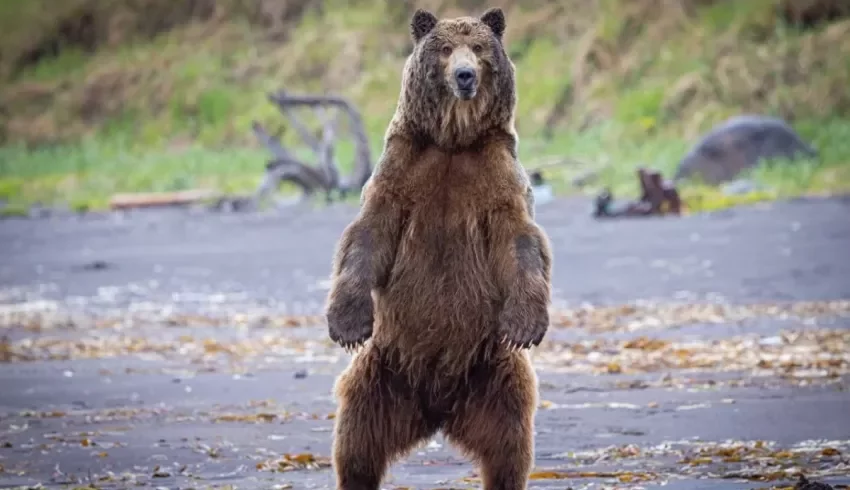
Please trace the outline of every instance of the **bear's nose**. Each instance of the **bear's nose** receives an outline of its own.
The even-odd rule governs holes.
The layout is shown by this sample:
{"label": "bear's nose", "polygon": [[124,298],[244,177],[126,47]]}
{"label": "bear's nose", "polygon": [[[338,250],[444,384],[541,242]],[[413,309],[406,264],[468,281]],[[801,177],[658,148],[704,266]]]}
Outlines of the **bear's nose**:
{"label": "bear's nose", "polygon": [[457,82],[458,88],[461,90],[472,90],[476,75],[474,70],[466,67],[456,69],[454,74]]}

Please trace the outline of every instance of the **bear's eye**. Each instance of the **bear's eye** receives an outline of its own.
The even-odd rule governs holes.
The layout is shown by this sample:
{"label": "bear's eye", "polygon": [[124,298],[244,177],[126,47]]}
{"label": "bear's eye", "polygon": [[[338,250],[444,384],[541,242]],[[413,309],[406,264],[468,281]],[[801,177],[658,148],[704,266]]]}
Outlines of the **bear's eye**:
{"label": "bear's eye", "polygon": [[451,46],[447,45],[446,45],[442,47],[441,51],[444,56],[448,56],[451,55],[453,50]]}
{"label": "bear's eye", "polygon": [[478,44],[475,44],[473,47],[473,52],[476,54],[480,54],[483,50],[483,49],[482,45]]}

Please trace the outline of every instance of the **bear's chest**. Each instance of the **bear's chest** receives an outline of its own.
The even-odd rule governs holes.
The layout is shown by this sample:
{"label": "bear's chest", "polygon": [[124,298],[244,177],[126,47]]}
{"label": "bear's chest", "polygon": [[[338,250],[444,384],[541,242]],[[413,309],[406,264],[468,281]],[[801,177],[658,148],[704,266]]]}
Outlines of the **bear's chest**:
{"label": "bear's chest", "polygon": [[513,169],[514,164],[510,154],[503,151],[474,151],[452,154],[434,150],[424,152],[411,166],[402,192],[403,198],[408,204],[414,214],[425,212],[427,217],[438,220],[443,219],[448,222],[481,216],[515,204],[518,196],[522,196],[523,188]]}
{"label": "bear's chest", "polygon": [[486,257],[490,255],[490,237],[502,226],[509,226],[508,220],[522,214],[521,208],[525,205],[522,182],[513,168],[514,163],[509,153],[481,153],[448,155],[434,151],[426,154],[409,168],[405,185],[401,190],[400,198],[405,217],[399,248],[402,262],[416,264],[417,275],[426,269],[441,277],[444,272],[461,267],[479,276]]}

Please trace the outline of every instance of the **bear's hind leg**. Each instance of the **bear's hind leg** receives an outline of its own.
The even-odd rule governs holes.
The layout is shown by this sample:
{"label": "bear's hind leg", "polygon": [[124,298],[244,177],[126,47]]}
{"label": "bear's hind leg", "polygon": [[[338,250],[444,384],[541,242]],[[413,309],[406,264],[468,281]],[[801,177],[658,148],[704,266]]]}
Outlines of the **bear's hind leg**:
{"label": "bear's hind leg", "polygon": [[412,390],[402,376],[392,372],[384,366],[375,350],[367,350],[354,359],[351,366],[340,376],[335,389],[338,401],[338,408],[335,421],[333,447],[333,463],[336,474],[338,490],[378,490],[387,469],[392,462],[435,433],[438,427],[435,422],[426,420]]}
{"label": "bear's hind leg", "polygon": [[533,425],[537,399],[536,392],[536,378],[529,360],[524,352],[518,352],[488,368],[480,376],[476,376],[470,387],[469,399],[460,401],[461,410],[447,422],[444,432],[448,439],[479,464],[485,490],[525,490],[534,459]]}

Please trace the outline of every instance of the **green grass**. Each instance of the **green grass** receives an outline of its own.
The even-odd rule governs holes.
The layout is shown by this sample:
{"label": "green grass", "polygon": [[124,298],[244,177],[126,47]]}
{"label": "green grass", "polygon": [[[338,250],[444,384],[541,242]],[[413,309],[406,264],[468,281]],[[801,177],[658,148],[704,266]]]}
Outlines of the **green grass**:
{"label": "green grass", "polygon": [[[313,11],[289,29],[286,41],[269,40],[261,29],[237,15],[218,25],[188,24],[146,41],[126,42],[88,55],[73,47],[24,71],[0,90],[0,104],[10,116],[0,122],[0,135],[7,134],[7,146],[0,148],[0,199],[8,202],[6,209],[21,209],[32,202],[63,204],[77,210],[103,208],[113,192],[160,191],[207,187],[230,193],[251,192],[259,183],[268,154],[254,143],[249,124],[256,119],[274,132],[286,127],[286,121],[265,95],[282,87],[295,92],[327,91],[346,95],[360,107],[377,158],[383,133],[395,107],[408,37],[406,23],[392,20],[383,1],[361,0],[355,10],[340,0],[327,0],[322,14]],[[850,123],[839,115],[850,99],[845,91],[850,79],[847,44],[834,43],[845,31],[824,29],[811,34],[777,26],[768,2],[717,2],[690,23],[637,21],[619,0],[603,0],[597,12],[566,7],[559,15],[528,24],[508,40],[528,44],[516,60],[518,89],[517,126],[521,136],[520,153],[527,168],[550,156],[564,156],[587,163],[581,168],[564,167],[547,172],[559,193],[572,192],[568,180],[589,168],[606,167],[592,191],[605,186],[620,199],[637,196],[636,167],[651,166],[669,175],[699,134],[726,117],[743,110],[797,115],[794,126],[822,152],[819,161],[765,166],[748,176],[772,191],[748,196],[723,196],[718,190],[695,186],[683,191],[697,209],[710,209],[757,199],[850,190]],[[0,25],[15,31],[6,37],[13,49],[34,35],[21,25],[50,26],[50,19],[29,0],[8,0],[0,5]],[[567,86],[574,86],[575,99],[548,143],[538,138],[553,105]],[[576,30],[573,20],[580,17],[586,30],[596,27],[596,43],[585,43],[581,32],[566,40],[563,33]],[[538,14],[533,7],[509,12],[510,25],[521,25]],[[348,138],[336,150],[345,173],[354,151]],[[285,131],[284,143],[310,160],[293,131]],[[619,46],[621,34],[637,25],[641,28]],[[765,42],[747,38],[755,30],[771,37]],[[578,132],[585,120],[604,121]],[[686,102],[677,102],[678,93],[693,93]],[[754,81],[776,85],[768,87],[749,86]],[[796,69],[806,74],[782,79]],[[746,67],[748,78],[737,78]]]}
{"label": "green grass", "polygon": [[[580,134],[563,134],[547,145],[521,139],[520,154],[526,167],[534,167],[534,161],[547,156],[568,156],[583,164],[578,166],[565,165],[547,172],[555,190],[560,194],[575,192],[570,183],[572,179],[590,169],[602,169],[597,180],[586,191],[591,193],[608,187],[618,199],[637,198],[639,193],[636,171],[641,166],[659,169],[664,176],[672,177],[679,161],[693,142],[667,134],[648,134],[643,137],[631,136],[635,132],[634,128],[615,123],[601,126]],[[817,160],[800,159],[793,162],[781,161],[766,161],[756,169],[742,173],[738,178],[751,180],[759,190],[744,195],[725,195],[721,188],[700,185],[696,183],[687,184],[680,190],[691,211],[706,211],[771,199],[798,197],[803,195],[850,194],[850,121],[837,119],[797,123],[798,130],[805,139],[812,142],[820,154]]]}
{"label": "green grass", "polygon": [[19,148],[0,148],[0,197],[16,207],[38,202],[44,204],[64,204],[76,210],[94,210],[106,208],[111,194],[123,192],[144,192],[175,191],[193,188],[209,188],[228,193],[241,193],[253,190],[259,184],[267,155],[260,150],[247,148],[220,151],[196,145],[178,150],[158,149],[131,151],[119,142],[93,140],[76,145],[34,150]]}
{"label": "green grass", "polygon": [[[263,149],[249,148],[212,149],[197,143],[180,149],[134,147],[119,139],[92,139],[77,145],[31,150],[20,147],[0,148],[0,199],[7,201],[12,209],[21,209],[30,203],[63,204],[77,210],[93,210],[105,208],[112,193],[142,191],[172,191],[193,188],[211,188],[227,193],[243,194],[253,191],[261,180],[263,165],[268,156]],[[581,134],[560,134],[547,144],[529,137],[521,137],[520,156],[526,168],[532,168],[542,161],[565,155],[580,162],[584,165],[556,167],[544,172],[560,195],[576,191],[569,185],[572,178],[589,169],[604,168],[589,193],[604,187],[611,189],[617,198],[635,198],[638,193],[635,171],[641,165],[659,169],[667,176],[672,175],[680,158],[691,143],[675,136],[627,137],[633,130],[622,125],[608,124]],[[682,193],[692,211],[709,210],[762,200],[811,194],[850,192],[850,121],[835,120],[800,125],[801,132],[812,140],[821,153],[819,161],[769,162],[754,171],[740,175],[762,185],[767,190],[741,196],[727,196],[717,189],[694,185],[685,188]],[[351,161],[353,150],[349,144],[339,149],[338,156],[343,165]],[[380,152],[380,136],[373,137],[373,151]],[[288,186],[283,192],[295,190]]]}

